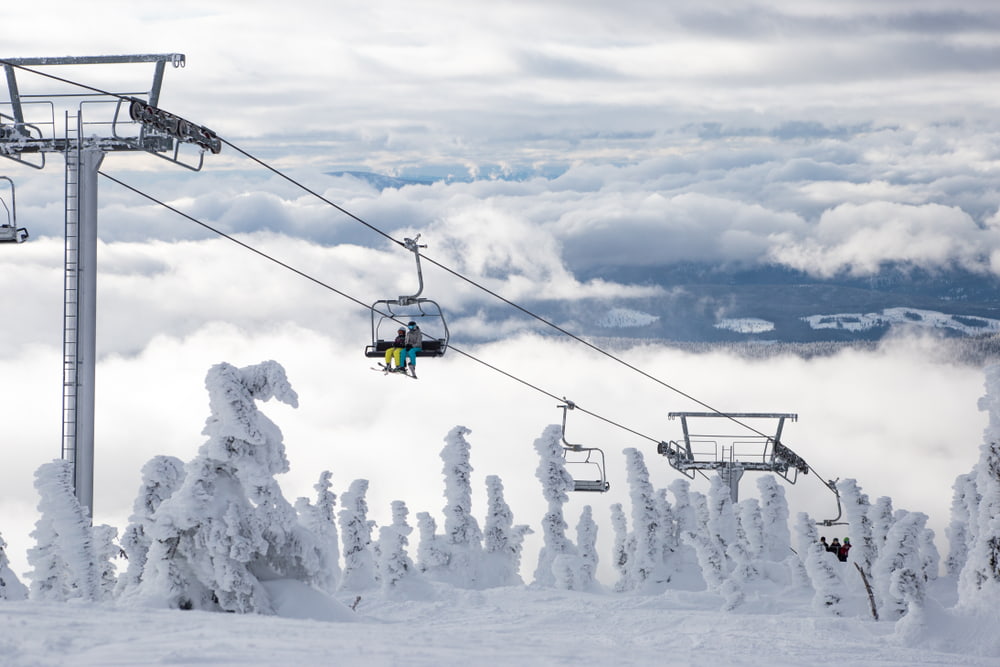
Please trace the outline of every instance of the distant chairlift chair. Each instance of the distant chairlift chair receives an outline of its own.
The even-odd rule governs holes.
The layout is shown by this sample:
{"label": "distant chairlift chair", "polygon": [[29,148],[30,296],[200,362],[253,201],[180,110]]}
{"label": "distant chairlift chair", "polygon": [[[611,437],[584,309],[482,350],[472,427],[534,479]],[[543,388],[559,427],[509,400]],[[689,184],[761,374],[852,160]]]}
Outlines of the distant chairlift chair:
{"label": "distant chairlift chair", "polygon": [[9,208],[4,198],[0,197],[0,205],[6,213],[6,223],[0,218],[0,242],[13,243],[21,243],[28,239],[29,235],[26,229],[17,227],[15,198],[13,181],[8,176],[0,176],[0,180],[6,180],[10,187],[10,204]]}
{"label": "distant chairlift chair", "polygon": [[562,429],[563,456],[567,471],[573,476],[573,491],[584,492],[605,492],[609,490],[609,484],[606,479],[606,469],[604,453],[601,449],[569,443],[565,438],[566,428],[567,411],[575,408],[575,404],[571,401],[564,399],[565,403],[558,407],[563,410]]}

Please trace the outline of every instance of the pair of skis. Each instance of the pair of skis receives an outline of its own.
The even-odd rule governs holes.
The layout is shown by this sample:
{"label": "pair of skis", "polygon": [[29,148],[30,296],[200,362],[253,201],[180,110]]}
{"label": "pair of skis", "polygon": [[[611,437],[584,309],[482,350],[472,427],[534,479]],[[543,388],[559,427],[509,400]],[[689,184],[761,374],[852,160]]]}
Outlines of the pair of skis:
{"label": "pair of skis", "polygon": [[413,366],[409,366],[409,373],[405,370],[394,370],[389,366],[378,361],[379,368],[372,368],[372,370],[379,371],[386,375],[401,375],[413,379],[417,379]]}

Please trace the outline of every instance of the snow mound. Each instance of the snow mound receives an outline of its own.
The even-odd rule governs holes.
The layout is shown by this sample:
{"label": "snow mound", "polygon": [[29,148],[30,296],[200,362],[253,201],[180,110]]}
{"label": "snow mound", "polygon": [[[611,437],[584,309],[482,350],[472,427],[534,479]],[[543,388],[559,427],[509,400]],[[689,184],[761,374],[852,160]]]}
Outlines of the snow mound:
{"label": "snow mound", "polygon": [[646,326],[660,320],[659,316],[652,315],[641,311],[623,308],[614,308],[607,312],[601,319],[596,322],[598,326],[606,328],[632,328]]}
{"label": "snow mound", "polygon": [[291,619],[312,620],[330,622],[348,622],[357,620],[357,615],[345,605],[326,594],[313,588],[302,582],[290,579],[279,579],[260,582],[267,592],[277,616]]}
{"label": "snow mound", "polygon": [[773,322],[757,318],[727,318],[721,320],[715,324],[715,328],[730,330],[739,333],[752,334],[773,331],[775,327]]}

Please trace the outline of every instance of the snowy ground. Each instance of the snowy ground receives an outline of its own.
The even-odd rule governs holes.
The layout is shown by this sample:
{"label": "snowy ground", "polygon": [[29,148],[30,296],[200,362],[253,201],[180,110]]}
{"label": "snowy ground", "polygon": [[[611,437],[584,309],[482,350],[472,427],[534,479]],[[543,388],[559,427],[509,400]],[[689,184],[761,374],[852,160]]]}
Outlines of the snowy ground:
{"label": "snowy ground", "polygon": [[[929,612],[928,630],[913,644],[896,635],[896,623],[874,622],[863,615],[841,618],[819,614],[810,607],[811,592],[754,596],[735,612],[720,612],[720,597],[706,592],[672,591],[654,595],[592,594],[520,587],[468,591],[438,586],[431,598],[418,601],[385,601],[375,594],[363,596],[350,621],[334,622],[205,612],[139,609],[77,603],[0,602],[0,663],[8,667],[47,665],[111,666],[116,665],[367,665],[535,665],[576,664],[586,661],[624,665],[790,665],[832,664],[848,666],[980,665],[994,667],[998,661],[997,618],[958,621],[945,612]],[[954,584],[939,580],[937,588],[944,591]]]}

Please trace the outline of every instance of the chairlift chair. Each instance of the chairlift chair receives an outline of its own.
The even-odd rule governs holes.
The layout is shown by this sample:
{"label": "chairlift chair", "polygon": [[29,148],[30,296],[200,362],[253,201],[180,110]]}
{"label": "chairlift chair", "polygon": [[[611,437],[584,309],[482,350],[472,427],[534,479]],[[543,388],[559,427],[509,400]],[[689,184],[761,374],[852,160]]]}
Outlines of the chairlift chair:
{"label": "chairlift chair", "polygon": [[393,343],[398,327],[410,321],[416,322],[423,334],[422,347],[416,352],[416,357],[439,357],[444,355],[447,349],[449,338],[449,330],[441,308],[435,301],[420,296],[423,290],[423,282],[420,260],[419,248],[427,246],[417,244],[420,234],[414,239],[403,239],[407,249],[415,254],[419,287],[415,295],[401,296],[396,299],[384,299],[376,301],[371,307],[371,323],[372,341],[365,349],[365,356],[369,358],[382,358]]}
{"label": "chairlift chair", "polygon": [[14,188],[13,180],[6,176],[0,176],[0,180],[6,180],[10,187],[10,204],[9,208],[4,198],[0,197],[0,205],[6,213],[6,222],[0,217],[0,242],[17,243],[21,243],[28,239],[29,234],[26,229],[17,227]]}
{"label": "chairlift chair", "polygon": [[604,453],[601,449],[594,447],[586,447],[568,442],[565,437],[567,411],[575,408],[575,404],[571,401],[566,400],[564,404],[557,407],[563,410],[562,429],[563,456],[567,471],[573,478],[573,491],[586,492],[607,492],[610,486],[606,479],[606,469]]}

